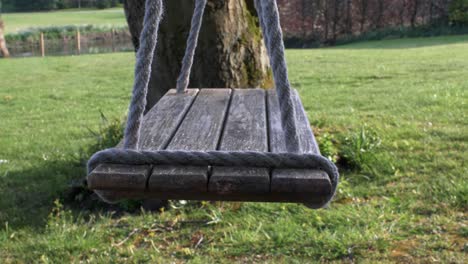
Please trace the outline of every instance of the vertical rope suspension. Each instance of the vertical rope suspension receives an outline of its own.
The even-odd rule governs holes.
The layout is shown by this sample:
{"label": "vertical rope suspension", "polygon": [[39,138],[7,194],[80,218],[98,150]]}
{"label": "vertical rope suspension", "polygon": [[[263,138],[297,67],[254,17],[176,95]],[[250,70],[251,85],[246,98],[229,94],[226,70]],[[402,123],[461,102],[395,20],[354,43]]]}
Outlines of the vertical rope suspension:
{"label": "vertical rope suspension", "polygon": [[[292,92],[288,76],[282,32],[280,25],[278,8],[275,0],[255,0],[266,45],[269,55],[279,101],[283,131],[285,135],[285,140],[288,152],[301,152],[296,124],[296,116],[292,96]],[[144,26],[141,35],[141,40],[140,47],[137,54],[137,61],[135,71],[135,79],[131,104],[130,103],[129,115],[125,131],[124,148],[138,149],[139,136],[144,110],[146,106],[146,98],[148,86],[157,39],[159,24],[161,20],[163,7],[162,0],[147,0],[144,22]],[[197,44],[203,15],[207,0],[197,0],[186,50],[182,65],[182,70],[177,82],[177,88],[178,92],[184,92],[188,86],[193,59]]]}
{"label": "vertical rope suspension", "polygon": [[[262,31],[263,33],[263,29],[267,27],[266,26],[263,18],[263,12],[261,0],[254,0],[254,5],[257,12],[258,17],[259,21],[260,29],[261,27]],[[263,38],[265,45],[269,45],[268,37],[264,32],[263,34]],[[269,50],[267,47],[267,52],[269,52]]]}
{"label": "vertical rope suspension", "polygon": [[285,47],[284,47],[282,30],[280,24],[279,13],[276,0],[256,0],[256,6],[260,19],[260,25],[261,25],[269,56],[279,102],[283,130],[284,132],[287,151],[297,153],[301,152],[296,123],[296,116],[292,96],[292,90],[289,80],[287,67],[285,57]]}
{"label": "vertical rope suspension", "polygon": [[129,111],[127,123],[124,134],[124,148],[129,149],[137,149],[138,147],[141,125],[143,118],[145,108],[147,103],[146,99],[152,66],[153,59],[156,47],[160,21],[162,20],[163,6],[162,0],[146,0],[144,23],[140,38],[140,46],[138,50],[135,69],[135,77],[131,102],[129,107]]}
{"label": "vertical rope suspension", "polygon": [[182,93],[186,91],[188,87],[190,78],[191,69],[193,64],[195,52],[197,47],[199,34],[203,18],[204,11],[206,6],[207,0],[196,0],[194,12],[192,17],[191,26],[190,32],[187,41],[187,45],[183,60],[180,74],[177,80],[177,84],[176,88],[178,93]]}

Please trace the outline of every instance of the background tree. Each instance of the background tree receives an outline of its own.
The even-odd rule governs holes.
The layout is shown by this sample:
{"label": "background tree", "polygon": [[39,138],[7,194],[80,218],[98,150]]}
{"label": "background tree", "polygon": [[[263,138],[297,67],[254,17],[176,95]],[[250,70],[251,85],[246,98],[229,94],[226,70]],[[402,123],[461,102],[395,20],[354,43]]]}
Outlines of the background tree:
{"label": "background tree", "polygon": [[[465,26],[468,24],[457,22],[468,16],[468,11],[462,7],[468,0],[277,0],[281,11],[287,44],[296,46],[301,43],[296,40],[301,39],[311,43],[318,43],[333,44],[340,40],[345,40],[351,37],[373,32],[377,34],[369,34],[369,36],[395,32],[408,32],[410,28],[420,28],[425,31],[433,29],[437,32],[443,27],[447,28],[453,25]],[[450,13],[449,6],[453,7]]]}
{"label": "background tree", "polygon": [[[222,88],[226,87],[239,88],[270,86],[271,78],[266,51],[263,43],[253,0],[209,0],[206,9],[194,63],[189,87],[204,88]],[[194,0],[165,0],[165,14],[160,29],[158,45],[148,95],[148,110],[165,94],[168,89],[175,88],[176,82],[185,48],[194,6]],[[139,37],[142,29],[142,20],[144,16],[145,0],[125,0],[124,5],[127,20],[135,47],[138,50]]]}
{"label": "background tree", "polygon": [[468,24],[468,0],[453,0],[450,5],[449,8],[449,16],[451,23],[461,26],[463,25],[467,26]]}

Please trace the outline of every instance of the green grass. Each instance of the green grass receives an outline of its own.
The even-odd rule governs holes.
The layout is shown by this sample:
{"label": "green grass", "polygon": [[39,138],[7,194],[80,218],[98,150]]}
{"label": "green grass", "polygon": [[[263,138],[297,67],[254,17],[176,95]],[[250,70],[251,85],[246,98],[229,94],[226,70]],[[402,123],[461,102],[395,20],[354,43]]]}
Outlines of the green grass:
{"label": "green grass", "polygon": [[336,200],[328,210],[312,211],[300,205],[284,204],[243,203],[191,204],[156,213],[142,212],[113,214],[108,211],[92,210],[64,199],[69,180],[84,177],[84,166],[78,162],[82,148],[93,144],[96,140],[88,130],[99,131],[101,110],[107,117],[118,118],[124,116],[130,92],[134,55],[130,53],[86,56],[0,60],[0,161],[0,181],[0,259],[6,262],[132,262],[167,262],[171,259],[177,262],[208,263],[253,262],[295,263],[323,261],[374,263],[378,262],[411,263],[420,262],[465,263],[468,249],[468,183],[467,150],[468,135],[467,108],[468,36],[410,39],[360,43],[335,48],[311,50],[289,50],[287,54],[293,84],[299,91],[321,144],[343,164],[353,161],[358,165],[341,171],[343,177]]}
{"label": "green grass", "polygon": [[79,10],[75,9],[71,10],[48,12],[14,13],[7,13],[2,15],[6,27],[5,34],[11,34],[34,27],[44,27],[74,25],[84,25],[107,26],[122,26],[126,25],[126,22],[123,9],[121,8],[111,8],[113,9],[97,10]]}

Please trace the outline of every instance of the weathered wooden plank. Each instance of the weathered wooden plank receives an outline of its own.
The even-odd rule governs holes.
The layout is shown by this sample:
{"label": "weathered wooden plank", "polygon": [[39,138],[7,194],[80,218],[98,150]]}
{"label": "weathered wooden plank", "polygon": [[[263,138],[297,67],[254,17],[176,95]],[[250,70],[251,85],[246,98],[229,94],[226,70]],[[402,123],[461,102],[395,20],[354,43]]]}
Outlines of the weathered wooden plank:
{"label": "weathered wooden plank", "polygon": [[[190,89],[186,94],[177,94],[175,90],[170,90],[145,116],[141,132],[141,139],[139,143],[139,148],[147,150],[155,150],[164,149],[179,126],[198,93],[198,89]],[[87,181],[89,188],[97,190],[137,190],[141,191],[145,190],[149,174],[152,166],[130,166],[114,164],[101,164],[88,176]]]}
{"label": "weathered wooden plank", "polygon": [[132,166],[117,164],[102,164],[92,171],[92,172],[88,177],[88,186],[93,189],[97,189],[102,190],[106,189],[119,190],[144,190],[146,187],[146,181],[148,177],[150,172],[151,166],[147,165],[136,166]]}
{"label": "weathered wooden plank", "polygon": [[[228,107],[232,89],[202,89],[189,112],[167,148],[169,150],[196,150],[200,151],[215,150],[220,138],[225,117]],[[206,192],[208,180],[208,167],[184,166],[155,166],[149,181],[149,192]],[[157,134],[157,131],[152,132]]]}
{"label": "weathered wooden plank", "polygon": [[[219,150],[228,151],[268,151],[268,141],[267,136],[265,91],[261,89],[236,89],[234,92]],[[262,194],[269,193],[270,185],[269,171],[265,168],[250,168],[228,167],[214,167],[209,182],[209,192],[225,195],[234,194]]]}
{"label": "weathered wooden plank", "polygon": [[[320,170],[298,169],[276,169],[272,171],[271,186],[272,193],[280,193],[291,194],[312,202],[319,202],[323,196],[331,192],[331,185],[329,177],[325,172]],[[279,105],[275,90],[268,90],[268,104],[270,152],[286,152],[286,149],[280,116]],[[299,96],[295,90],[293,97],[295,102],[298,122],[299,136],[303,153],[314,153],[319,154],[317,144],[313,135],[309,127],[310,125],[307,117],[305,113],[302,109],[302,105]]]}
{"label": "weathered wooden plank", "polygon": [[[281,118],[279,110],[279,105],[275,89],[271,89],[267,91],[268,95],[269,127],[269,138],[271,146],[271,152],[285,152],[287,151],[285,143],[283,131],[282,132]],[[301,108],[302,104],[296,90],[293,93],[293,98],[296,104],[296,112],[297,116],[299,133],[298,134],[302,150],[305,153],[314,153],[318,154],[320,153],[314,136],[311,131],[309,121],[306,115]]]}
{"label": "weathered wooden plank", "polygon": [[[303,202],[312,205],[320,203],[331,190],[330,180],[324,171],[317,170],[303,170],[291,169],[273,170],[271,181],[268,176],[268,169],[256,168],[235,168],[215,167],[212,172],[212,176],[208,183],[208,167],[195,167],[157,166],[151,174],[149,166],[102,165],[93,171],[94,177],[87,178],[92,189],[99,189],[98,193],[105,199],[112,201],[119,198],[145,198],[211,200],[285,202]],[[236,90],[231,99],[230,90],[212,90],[208,89],[199,93],[198,97],[186,107],[192,109],[180,117],[179,122],[172,112],[164,113],[153,108],[150,113],[155,113],[151,118],[149,113],[145,118],[150,118],[143,128],[142,149],[152,149],[215,150],[245,150],[268,151],[268,142],[272,152],[286,152],[281,126],[278,103],[274,91],[268,91],[266,105],[264,90]],[[301,111],[299,96],[294,93],[299,122],[300,138],[304,152],[318,153],[318,148],[312,133],[308,128],[309,124],[305,113]],[[93,180],[109,177],[99,188],[93,188],[97,185]],[[175,120],[156,120],[167,115]],[[169,127],[173,127],[172,134],[163,132]],[[171,105],[168,109],[178,109],[178,105]],[[230,99],[232,102],[230,110],[226,113]],[[174,103],[182,101],[174,97]],[[148,182],[149,190],[144,188]],[[169,99],[164,97],[162,101]],[[225,123],[224,132],[222,127]]]}

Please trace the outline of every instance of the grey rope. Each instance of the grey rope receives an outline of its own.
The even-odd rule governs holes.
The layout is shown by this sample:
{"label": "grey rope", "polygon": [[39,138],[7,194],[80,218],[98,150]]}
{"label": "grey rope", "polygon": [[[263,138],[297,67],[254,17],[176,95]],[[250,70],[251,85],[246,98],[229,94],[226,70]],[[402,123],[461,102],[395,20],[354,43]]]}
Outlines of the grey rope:
{"label": "grey rope", "polygon": [[140,45],[137,53],[137,57],[135,69],[135,77],[131,102],[129,107],[129,111],[127,123],[124,134],[124,148],[129,149],[137,149],[140,135],[140,131],[146,105],[146,99],[149,81],[152,67],[152,63],[157,43],[157,39],[159,27],[163,12],[163,5],[162,0],[146,0],[144,23],[140,38]]}
{"label": "grey rope", "polygon": [[280,153],[260,152],[252,152],[248,151],[244,152],[210,151],[205,152],[197,151],[170,151],[166,150],[156,151],[144,151],[125,149],[111,148],[95,153],[89,161],[87,169],[89,174],[100,164],[104,163],[113,164],[142,165],[180,165],[203,166],[237,166],[254,167],[319,169],[324,170],[330,177],[332,188],[331,194],[327,196],[322,204],[313,205],[314,208],[319,208],[327,205],[331,200],[335,194],[339,180],[339,174],[335,165],[329,160],[321,155],[313,154]]}
{"label": "grey rope", "polygon": [[[299,139],[296,128],[296,119],[292,95],[284,53],[284,47],[280,25],[278,9],[275,0],[256,0],[255,4],[259,14],[261,26],[265,36],[265,43],[270,57],[280,108],[282,122],[288,153],[250,152],[234,152],[212,151],[205,152],[193,151],[139,151],[138,147],[141,125],[146,105],[146,97],[154,53],[156,49],[159,24],[161,20],[163,7],[162,0],[147,0],[143,29],[141,34],[140,45],[137,55],[133,93],[124,138],[124,149],[112,148],[95,153],[88,162],[88,175],[101,163],[109,163],[133,165],[151,164],[192,165],[267,167],[272,168],[305,168],[322,169],[329,174],[332,185],[332,192],[322,206],[327,204],[334,197],[339,179],[338,170],[332,162],[322,156],[314,154],[301,154]],[[195,50],[206,0],[199,0],[197,4],[197,9],[194,13],[190,35],[183,63],[183,72],[180,78],[182,84],[178,88],[185,90],[189,78]]]}
{"label": "grey rope", "polygon": [[[263,13],[262,5],[261,1],[263,0],[255,0],[254,3],[255,9],[256,9],[259,21],[260,28],[263,30],[267,26],[264,24]],[[268,37],[265,33],[263,36],[263,37],[265,45],[269,45]]]}
{"label": "grey rope", "polygon": [[179,76],[177,80],[177,84],[176,88],[178,93],[182,93],[186,91],[188,87],[190,78],[191,69],[193,64],[195,52],[197,46],[199,34],[203,18],[204,11],[206,6],[207,0],[196,0],[194,12],[191,23],[191,27],[188,39],[185,54],[182,63],[181,71]]}
{"label": "grey rope", "polygon": [[296,123],[296,116],[292,96],[292,91],[288,75],[288,71],[285,58],[285,49],[283,41],[283,37],[279,19],[279,11],[275,0],[261,0],[256,3],[257,11],[260,17],[260,25],[265,36],[266,47],[268,51],[280,107],[281,120],[285,138],[286,145],[288,152],[300,153],[301,151]]}
{"label": "grey rope", "polygon": [[206,166],[210,165],[215,166],[235,166],[258,167],[280,168],[303,169],[323,169],[332,176],[332,182],[337,182],[337,171],[335,166],[327,159],[320,155],[309,153],[305,154],[289,153],[258,152],[252,151],[196,151],[174,150],[147,151],[141,150],[132,150],[117,148],[111,148],[97,152],[92,156],[88,163],[88,172],[91,173],[99,164],[103,163],[116,164],[120,163],[130,165],[143,165],[147,164],[158,165],[181,165]]}

